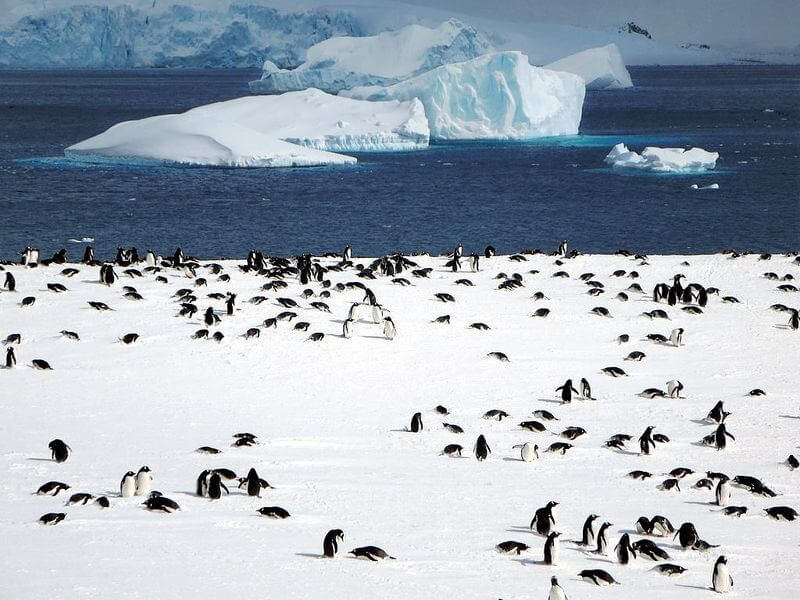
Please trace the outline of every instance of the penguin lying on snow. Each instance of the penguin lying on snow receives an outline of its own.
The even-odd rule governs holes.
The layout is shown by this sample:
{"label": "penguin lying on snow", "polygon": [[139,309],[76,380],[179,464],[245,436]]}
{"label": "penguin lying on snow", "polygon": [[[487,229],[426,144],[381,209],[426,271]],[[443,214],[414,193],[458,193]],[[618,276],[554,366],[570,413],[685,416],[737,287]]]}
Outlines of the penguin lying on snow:
{"label": "penguin lying on snow", "polygon": [[374,546],[366,546],[353,549],[348,553],[353,555],[357,558],[360,558],[375,562],[385,560],[395,560],[395,557],[389,555],[381,548]]}

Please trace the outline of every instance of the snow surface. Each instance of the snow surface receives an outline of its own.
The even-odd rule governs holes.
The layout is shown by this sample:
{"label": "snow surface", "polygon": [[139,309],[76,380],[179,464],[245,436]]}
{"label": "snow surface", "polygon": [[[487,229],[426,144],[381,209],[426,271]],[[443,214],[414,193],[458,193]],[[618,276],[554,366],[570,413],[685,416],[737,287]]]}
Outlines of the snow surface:
{"label": "snow surface", "polygon": [[577,134],[581,118],[585,89],[583,80],[577,76],[531,66],[526,55],[519,52],[504,52],[484,55],[468,61],[445,65],[388,87],[374,86],[341,91],[341,95],[372,100],[407,100],[418,97],[425,107],[432,138],[448,140],[457,139],[530,139],[539,137]]}
{"label": "snow surface", "polygon": [[645,147],[641,154],[629,150],[622,142],[614,146],[603,161],[615,168],[621,168],[660,172],[696,172],[714,169],[719,156],[718,152],[709,152],[700,148],[693,148],[689,149],[675,148]]}
{"label": "snow surface", "polygon": [[333,152],[397,150],[409,150],[427,147],[429,132],[422,104],[413,98],[409,101],[368,102],[335,96],[311,89],[277,96],[252,96],[201,106],[180,114],[164,115],[120,123],[100,134],[71,146],[64,151],[68,157],[92,160],[141,160],[198,165],[249,167],[275,167],[354,163],[356,159]]}
{"label": "snow surface", "polygon": [[591,48],[566,57],[546,65],[548,69],[573,73],[585,79],[587,90],[596,90],[628,88],[633,86],[631,78],[616,44],[610,44],[600,48]]}
{"label": "snow surface", "polygon": [[[768,520],[763,507],[786,505],[800,509],[799,473],[780,463],[797,450],[800,333],[785,328],[786,316],[767,309],[777,301],[797,306],[796,298],[761,276],[766,269],[799,275],[791,258],[775,255],[768,263],[749,256],[649,256],[646,266],[631,257],[587,255],[553,265],[553,257],[529,256],[527,262],[512,262],[506,255],[483,261],[481,273],[451,273],[444,258],[414,257],[421,267],[432,267],[429,280],[401,273],[414,284],[403,288],[385,277],[358,280],[353,270],[325,274],[333,283],[362,281],[373,291],[397,324],[398,336],[391,342],[363,315],[352,340],[339,337],[350,304],[362,300],[359,289],[342,292],[332,290],[331,315],[311,309],[301,289],[323,290],[320,284],[302,285],[291,277],[278,293],[260,289],[270,279],[240,272],[237,261],[221,262],[232,281],[224,284],[202,266],[197,274],[209,280],[208,288],[196,288],[181,270],[165,269],[168,285],[157,283],[152,274],[106,286],[97,283],[98,268],[83,265],[5,266],[17,279],[17,292],[0,291],[0,336],[20,331],[15,370],[0,370],[0,534],[7,547],[3,554],[3,596],[16,599],[244,597],[262,589],[272,598],[546,598],[552,574],[571,598],[699,600],[716,597],[708,588],[714,562],[724,552],[736,586],[731,598],[794,600],[798,584],[798,524]],[[666,515],[676,525],[693,521],[702,538],[721,547],[706,553],[682,550],[671,538],[652,538],[688,571],[681,579],[670,579],[652,572],[653,562],[636,560],[626,567],[570,544],[591,511],[615,525],[609,531],[611,549],[640,516]],[[721,295],[737,295],[740,305],[712,295],[703,315],[687,315],[679,306],[655,305],[648,295],[630,292],[630,302],[612,299],[632,279],[608,277],[615,269],[636,270],[646,291],[680,271],[688,281],[721,287]],[[251,466],[274,487],[259,500],[237,491],[215,503],[192,495],[196,476],[205,468],[226,467],[244,475]],[[714,492],[691,487],[706,470],[759,477],[780,496],[764,498],[733,488],[731,504],[749,507],[740,520],[721,515],[710,503]],[[542,449],[562,438],[520,430],[533,411],[546,408],[560,419],[546,424],[551,432],[582,425],[587,431],[564,456],[543,453],[532,463],[521,462],[512,446],[531,440]],[[130,469],[149,464],[154,474],[154,488],[181,504],[175,515],[147,513],[138,498],[118,498],[119,480]],[[194,288],[201,312],[213,305],[221,314],[222,343],[189,338],[203,320],[176,317],[180,305],[173,298],[176,289]],[[540,562],[544,540],[527,530],[534,511],[549,501],[558,501],[555,524],[564,533],[558,566],[547,567]],[[377,544],[397,559],[377,564],[347,558],[319,559],[323,534],[340,527],[346,533],[342,551]],[[723,452],[694,443],[714,429],[699,422],[719,399],[731,413],[727,427],[736,437]],[[637,437],[648,424],[670,437],[651,456],[639,456],[634,440],[623,453],[600,447],[611,435],[623,432]],[[65,481],[70,491],[109,495],[112,508],[65,506],[65,495],[46,497],[31,494],[47,480]],[[246,341],[243,332],[284,310],[275,297],[293,297],[301,305],[295,320]],[[554,390],[568,378],[590,380],[596,400],[561,405]],[[677,377],[686,386],[681,399],[641,399],[637,394]],[[597,589],[575,575],[582,569],[602,567],[622,583],[614,588]],[[673,327],[685,327],[684,347],[661,346],[642,340],[650,332],[668,334]],[[681,492],[658,491],[657,484],[676,466],[698,471],[681,481]],[[50,462],[47,442],[60,437],[74,450],[67,463]],[[533,547],[520,557],[503,556],[493,550],[500,541],[519,540]],[[263,505],[284,506],[293,515],[283,522],[258,518],[255,511]],[[512,291],[497,290],[497,273],[522,273],[525,287]],[[207,292],[239,293],[235,315],[225,316],[223,303],[206,298]],[[593,299],[578,276],[588,271],[604,282],[607,294]],[[483,464],[470,453],[477,434],[485,434],[493,452]],[[252,431],[261,444],[250,448],[233,448],[231,434]],[[66,521],[44,528],[35,521],[46,512],[67,512]],[[438,455],[445,444],[460,443],[466,450],[459,460]],[[403,432],[414,412],[423,412],[424,432]],[[480,417],[489,409],[503,409],[512,416],[498,423]],[[134,285],[144,298],[141,302],[122,299],[122,285]],[[598,371],[605,366],[622,366],[630,377],[609,378]],[[641,313],[655,308],[666,310],[671,321],[646,319]],[[644,483],[624,476],[635,468],[655,473]],[[52,372],[26,367],[34,357],[50,361]],[[87,306],[87,300],[106,302],[114,310],[100,313]],[[137,331],[141,339],[128,347],[119,342],[120,336]],[[622,361],[632,349],[648,355],[641,363]],[[193,452],[204,444],[224,451],[214,457]],[[433,297],[436,292],[452,293],[455,303],[442,304]],[[545,306],[553,311],[548,318],[530,318],[534,309]],[[606,305],[613,318],[588,313],[593,306]],[[459,423],[466,432],[447,433],[440,423]],[[56,295],[45,284],[60,281],[69,291]],[[78,343],[58,335],[63,328],[79,332]],[[308,334],[292,330],[300,319],[311,323]],[[504,351],[510,362],[492,360],[487,352]],[[58,275],[65,266],[81,271],[71,279]],[[451,314],[451,325],[430,323],[441,314]],[[20,308],[21,297],[37,296],[35,305]],[[327,336],[320,343],[306,341],[310,331]],[[260,306],[245,301],[256,294],[269,298]],[[468,329],[477,320],[490,325],[491,331]],[[433,410],[438,403],[452,411],[440,418]],[[550,300],[531,301],[532,293],[541,290]],[[568,280],[550,277],[558,269],[570,273]],[[746,396],[758,386],[768,393],[763,397]],[[617,335],[629,333],[629,344],[617,345]],[[468,277],[474,288],[454,284]]]}
{"label": "snow surface", "polygon": [[416,24],[366,37],[333,37],[308,48],[305,62],[294,70],[278,69],[271,60],[266,61],[261,79],[249,83],[253,92],[273,93],[314,87],[333,93],[358,86],[385,85],[395,83],[444,64],[469,60],[490,51],[492,47],[487,38],[475,29],[451,18],[433,29]]}

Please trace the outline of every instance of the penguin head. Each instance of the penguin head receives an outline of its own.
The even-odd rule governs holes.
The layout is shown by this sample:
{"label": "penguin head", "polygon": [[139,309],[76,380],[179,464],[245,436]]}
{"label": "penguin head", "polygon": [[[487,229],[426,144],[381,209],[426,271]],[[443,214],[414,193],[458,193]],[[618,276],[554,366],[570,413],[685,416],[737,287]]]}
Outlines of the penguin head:
{"label": "penguin head", "polygon": [[723,555],[721,555],[717,560],[717,564],[727,564],[727,558]]}
{"label": "penguin head", "polygon": [[151,469],[147,466],[145,465],[140,468],[139,473],[143,473],[141,472],[147,473],[151,472]]}
{"label": "penguin head", "polygon": [[135,475],[136,474],[132,471],[128,471],[127,473],[126,471],[125,477],[134,477]]}
{"label": "penguin head", "polygon": [[557,577],[556,576],[552,576],[551,579],[551,585],[556,586],[558,585]]}
{"label": "penguin head", "polygon": [[558,505],[559,503],[555,501],[549,501],[547,505],[548,508],[552,508]]}

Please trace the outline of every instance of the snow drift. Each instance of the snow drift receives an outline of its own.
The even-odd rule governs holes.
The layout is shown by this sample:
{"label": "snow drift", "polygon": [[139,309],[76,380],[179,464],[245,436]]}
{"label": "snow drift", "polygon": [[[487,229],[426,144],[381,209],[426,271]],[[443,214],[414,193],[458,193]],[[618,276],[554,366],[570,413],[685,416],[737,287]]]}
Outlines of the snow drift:
{"label": "snow drift", "polygon": [[432,138],[445,140],[462,139],[528,139],[540,137],[577,134],[585,92],[583,79],[575,75],[531,66],[526,55],[519,52],[503,52],[484,55],[466,62],[444,65],[394,85],[365,87],[341,92],[342,95],[376,101],[395,99],[403,101],[418,97],[425,107]]}
{"label": "snow drift", "polygon": [[622,143],[615,145],[603,161],[615,168],[622,168],[644,170],[658,172],[696,172],[714,169],[719,156],[718,152],[709,152],[700,148],[692,148],[688,150],[681,148],[671,148],[647,147],[639,154],[629,149]]}
{"label": "snow drift", "polygon": [[114,125],[105,132],[67,148],[65,155],[85,160],[133,160],[216,166],[270,167],[354,163],[355,159],[332,152],[418,149],[428,146],[428,129],[422,104],[414,99],[408,101],[368,102],[330,95],[318,90],[311,89],[277,96],[245,97],[198,107],[181,114],[163,115]]}
{"label": "snow drift", "polygon": [[452,18],[434,29],[418,25],[409,25],[396,31],[386,31],[374,36],[362,37],[343,36],[331,38],[314,45],[307,50],[306,61],[295,70],[279,69],[270,59],[265,62],[261,79],[249,83],[253,92],[273,93],[315,87],[332,93],[358,86],[389,85],[444,64],[467,60],[481,55],[492,49],[487,38],[475,29]]}
{"label": "snow drift", "polygon": [[633,83],[617,46],[613,43],[600,48],[591,48],[566,57],[546,65],[547,69],[572,73],[581,76],[585,81],[587,90],[619,89],[632,87]]}

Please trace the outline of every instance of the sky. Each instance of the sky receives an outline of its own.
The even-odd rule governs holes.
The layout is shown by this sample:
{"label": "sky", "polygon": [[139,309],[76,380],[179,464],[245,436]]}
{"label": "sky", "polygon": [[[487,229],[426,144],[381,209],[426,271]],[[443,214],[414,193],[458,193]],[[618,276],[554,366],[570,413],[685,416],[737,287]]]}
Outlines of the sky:
{"label": "sky", "polygon": [[[471,16],[484,19],[510,21],[518,25],[526,23],[556,23],[600,29],[611,28],[632,20],[644,27],[659,41],[674,43],[695,42],[730,48],[794,48],[800,46],[800,0],[672,0],[665,2],[646,0],[500,0],[491,3],[484,0],[350,0],[338,3],[327,0],[237,0],[243,4],[262,4],[288,10],[326,6],[343,8],[352,7],[356,13],[368,7],[390,7],[405,20],[427,21],[452,15],[464,18]],[[0,0],[0,18],[6,22],[45,8],[51,9],[80,4],[130,5],[142,8],[150,8],[154,0]],[[184,4],[199,7],[217,7],[228,3],[224,0],[167,1],[156,0],[157,6]]]}

